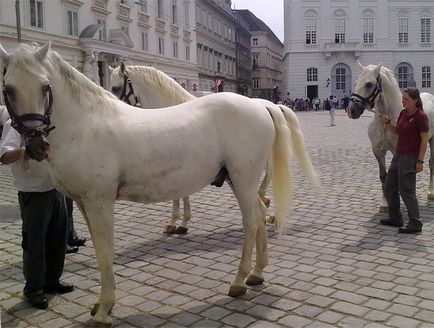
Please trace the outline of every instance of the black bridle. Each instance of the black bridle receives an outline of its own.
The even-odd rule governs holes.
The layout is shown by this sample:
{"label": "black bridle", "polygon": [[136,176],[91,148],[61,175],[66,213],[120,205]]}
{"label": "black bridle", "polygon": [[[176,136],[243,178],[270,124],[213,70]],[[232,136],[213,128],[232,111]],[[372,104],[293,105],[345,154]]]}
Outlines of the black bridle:
{"label": "black bridle", "polygon": [[376,80],[376,84],[370,95],[367,97],[363,97],[360,95],[355,93],[351,94],[350,99],[352,102],[360,106],[364,109],[369,106],[369,108],[373,108],[375,104],[375,101],[378,95],[382,92],[382,88],[381,81],[380,73],[378,73]]}
{"label": "black bridle", "polygon": [[[11,126],[19,132],[23,136],[26,141],[34,137],[43,135],[47,136],[56,127],[51,125],[51,118],[53,99],[51,85],[48,85],[47,90],[49,96],[48,105],[45,106],[44,114],[33,113],[29,113],[21,115],[17,115],[14,111],[10,103],[4,86],[5,82],[3,79],[3,96],[7,110],[11,119]],[[36,128],[29,128],[23,123],[27,121],[40,121],[41,125]],[[3,78],[6,73],[6,68],[3,73]]]}
{"label": "black bridle", "polygon": [[[140,104],[137,96],[135,95],[134,90],[131,79],[129,77],[126,71],[124,73],[124,82],[122,92],[119,98],[121,100],[132,106],[140,107]],[[129,101],[131,96],[134,96],[135,104],[133,104]],[[127,95],[126,93],[127,85],[129,87],[129,91]]]}

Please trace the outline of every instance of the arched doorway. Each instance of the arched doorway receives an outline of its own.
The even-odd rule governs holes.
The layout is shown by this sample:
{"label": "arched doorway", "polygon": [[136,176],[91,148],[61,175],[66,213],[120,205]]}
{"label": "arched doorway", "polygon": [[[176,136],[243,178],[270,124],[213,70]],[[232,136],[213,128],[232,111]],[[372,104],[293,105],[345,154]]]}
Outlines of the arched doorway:
{"label": "arched doorway", "polygon": [[335,65],[332,69],[331,80],[331,95],[336,97],[340,100],[347,96],[351,95],[351,87],[352,75],[350,67],[348,65],[341,63]]}

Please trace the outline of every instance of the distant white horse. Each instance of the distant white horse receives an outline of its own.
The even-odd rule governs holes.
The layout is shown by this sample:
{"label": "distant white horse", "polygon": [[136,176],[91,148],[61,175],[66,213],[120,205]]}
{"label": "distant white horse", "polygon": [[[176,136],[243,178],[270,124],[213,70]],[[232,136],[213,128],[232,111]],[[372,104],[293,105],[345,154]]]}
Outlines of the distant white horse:
{"label": "distant white horse", "polygon": [[[368,132],[374,154],[379,164],[380,178],[384,192],[384,185],[387,173],[386,169],[385,156],[388,150],[394,154],[396,146],[397,136],[387,130],[381,119],[381,115],[387,115],[395,124],[402,109],[402,93],[392,72],[380,64],[378,65],[369,65],[365,67],[359,63],[361,71],[355,85],[354,92],[351,96],[347,112],[350,118],[358,119],[365,109],[374,111],[375,115],[369,127]],[[428,200],[434,200],[434,187],[433,183],[434,167],[434,96],[428,93],[421,93],[423,108],[428,117],[430,126],[429,133],[430,157],[429,161],[430,175],[428,195]],[[387,211],[387,204],[383,197],[383,202],[380,211],[383,212]]]}
{"label": "distant white horse", "polygon": [[[177,105],[197,98],[188,92],[172,78],[163,72],[152,67],[148,66],[128,66],[122,61],[120,66],[116,68],[110,68],[110,88],[112,92],[122,100],[132,105],[144,108],[158,108]],[[278,105],[284,114],[291,132],[291,136],[296,156],[304,173],[314,185],[318,184],[315,172],[305,146],[304,139],[297,117],[290,108],[282,105]],[[183,197],[184,211],[183,219],[179,227],[175,226],[179,216],[179,200],[173,200],[172,219],[165,229],[165,233],[186,233],[188,229],[187,225],[191,217],[189,197]],[[267,168],[266,173],[259,189],[259,195],[268,208],[270,201],[266,196],[267,189],[270,183],[272,171]],[[264,103],[264,106],[276,106],[272,103],[262,99],[252,99]]]}
{"label": "distant white horse", "polygon": [[[7,53],[0,44],[0,58],[6,69],[4,77],[4,97],[15,128],[22,134],[33,159],[40,160],[47,159],[53,183],[62,192],[75,200],[88,226],[94,245],[101,275],[101,297],[92,312],[95,322],[110,323],[109,313],[115,302],[115,281],[113,271],[114,245],[114,201],[120,199],[148,203],[171,200],[189,195],[212,183],[228,181],[240,206],[244,235],[243,250],[237,274],[229,289],[229,296],[239,296],[246,292],[248,284],[259,284],[264,281],[263,270],[268,261],[265,208],[257,193],[260,176],[271,154],[272,182],[278,232],[283,232],[287,216],[291,199],[291,188],[289,168],[290,133],[283,113],[274,106],[265,106],[248,98],[231,93],[220,93],[200,98],[177,106],[155,110],[139,110],[126,104],[107,91],[93,83],[65,61],[46,44],[40,48],[22,44],[14,53]],[[256,263],[250,272],[253,247],[256,243]]]}

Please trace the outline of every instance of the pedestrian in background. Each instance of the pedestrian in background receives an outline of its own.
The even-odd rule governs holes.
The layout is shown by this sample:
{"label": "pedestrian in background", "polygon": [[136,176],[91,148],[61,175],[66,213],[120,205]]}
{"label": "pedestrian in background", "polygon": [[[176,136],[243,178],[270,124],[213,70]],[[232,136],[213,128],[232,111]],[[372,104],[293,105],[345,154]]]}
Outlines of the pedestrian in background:
{"label": "pedestrian in background", "polygon": [[0,148],[0,163],[10,165],[15,187],[18,189],[18,198],[22,221],[23,272],[25,280],[24,295],[29,303],[36,308],[45,309],[49,306],[45,293],[65,293],[73,291],[73,285],[65,283],[59,280],[63,272],[67,233],[67,217],[65,200],[64,196],[53,187],[49,174],[47,161],[36,162],[28,159],[20,134],[11,126],[11,122],[9,119],[4,126]]}
{"label": "pedestrian in background", "polygon": [[[423,170],[424,157],[427,147],[429,126],[427,117],[423,110],[422,103],[418,89],[414,88],[408,88],[404,90],[402,97],[402,102],[404,109],[401,111],[396,125],[391,124],[390,120],[387,116],[383,116],[383,121],[389,130],[398,135],[397,145],[396,150],[389,168],[385,185],[385,197],[387,201],[389,210],[389,219],[382,219],[380,224],[391,226],[400,227],[398,232],[405,233],[417,233],[422,231],[423,224],[420,220],[419,206],[416,194],[416,174]],[[400,195],[407,209],[409,219],[408,224],[405,228],[401,228],[404,223],[400,209]]]}

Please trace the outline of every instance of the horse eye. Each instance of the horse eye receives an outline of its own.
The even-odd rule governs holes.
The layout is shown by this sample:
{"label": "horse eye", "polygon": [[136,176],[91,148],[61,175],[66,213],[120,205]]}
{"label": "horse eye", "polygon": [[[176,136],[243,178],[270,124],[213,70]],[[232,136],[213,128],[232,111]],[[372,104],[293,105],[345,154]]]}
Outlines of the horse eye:
{"label": "horse eye", "polygon": [[119,87],[112,87],[112,92],[116,94],[117,93],[119,93],[121,88]]}
{"label": "horse eye", "polygon": [[366,88],[370,88],[374,85],[372,84],[374,83],[368,82],[365,84]]}
{"label": "horse eye", "polygon": [[16,96],[15,95],[15,89],[13,87],[9,86],[4,86],[4,88],[3,89],[7,96],[12,97]]}

